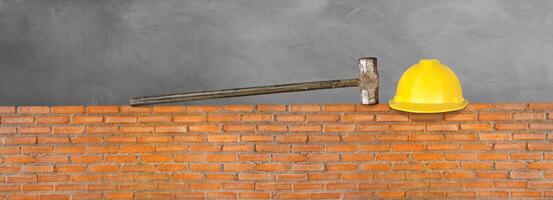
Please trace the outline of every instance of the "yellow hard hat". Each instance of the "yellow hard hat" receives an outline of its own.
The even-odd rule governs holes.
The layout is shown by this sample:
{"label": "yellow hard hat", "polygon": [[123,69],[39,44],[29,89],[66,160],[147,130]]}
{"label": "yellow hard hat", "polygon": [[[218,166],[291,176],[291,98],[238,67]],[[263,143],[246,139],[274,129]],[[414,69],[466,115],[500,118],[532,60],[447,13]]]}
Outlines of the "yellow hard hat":
{"label": "yellow hard hat", "polygon": [[436,113],[453,111],[463,109],[469,103],[463,98],[461,85],[459,80],[455,73],[448,67],[436,59],[423,59],[404,72],[397,84],[397,91],[395,97],[389,103],[390,107],[397,110],[416,113]]}

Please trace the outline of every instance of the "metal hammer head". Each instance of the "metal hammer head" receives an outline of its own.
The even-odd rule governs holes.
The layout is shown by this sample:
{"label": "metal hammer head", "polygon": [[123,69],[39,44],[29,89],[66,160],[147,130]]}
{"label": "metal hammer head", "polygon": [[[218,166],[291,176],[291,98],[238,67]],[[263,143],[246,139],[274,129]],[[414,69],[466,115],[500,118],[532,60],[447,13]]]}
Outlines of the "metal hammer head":
{"label": "metal hammer head", "polygon": [[361,98],[362,104],[378,104],[379,99],[378,97],[379,77],[377,69],[377,59],[374,57],[359,58],[359,71],[360,69],[359,78],[359,85],[361,92]]}

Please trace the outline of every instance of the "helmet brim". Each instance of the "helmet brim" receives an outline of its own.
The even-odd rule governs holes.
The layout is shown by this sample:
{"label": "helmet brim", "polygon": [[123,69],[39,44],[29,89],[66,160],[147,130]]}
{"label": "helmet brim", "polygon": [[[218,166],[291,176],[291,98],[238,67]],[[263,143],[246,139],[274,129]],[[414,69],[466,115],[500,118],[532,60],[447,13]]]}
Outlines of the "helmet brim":
{"label": "helmet brim", "polygon": [[397,110],[414,113],[438,113],[455,111],[464,109],[468,104],[468,101],[464,100],[460,102],[456,103],[431,104],[418,103],[398,102],[392,100],[389,102],[389,106],[394,109]]}

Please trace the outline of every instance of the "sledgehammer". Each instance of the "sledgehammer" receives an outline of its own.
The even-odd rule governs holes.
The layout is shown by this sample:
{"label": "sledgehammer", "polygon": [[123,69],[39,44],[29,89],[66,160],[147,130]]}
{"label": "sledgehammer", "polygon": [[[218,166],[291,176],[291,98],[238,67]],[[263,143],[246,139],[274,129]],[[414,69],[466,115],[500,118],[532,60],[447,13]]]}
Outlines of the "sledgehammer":
{"label": "sledgehammer", "polygon": [[233,97],[257,95],[290,92],[295,92],[313,90],[352,87],[360,87],[361,97],[362,104],[378,104],[378,100],[379,76],[377,70],[377,59],[374,57],[359,58],[359,78],[308,82],[287,84],[263,86],[230,89],[184,93],[180,93],[164,95],[154,96],[137,97],[130,100],[130,104],[133,106],[146,105],[187,101]]}

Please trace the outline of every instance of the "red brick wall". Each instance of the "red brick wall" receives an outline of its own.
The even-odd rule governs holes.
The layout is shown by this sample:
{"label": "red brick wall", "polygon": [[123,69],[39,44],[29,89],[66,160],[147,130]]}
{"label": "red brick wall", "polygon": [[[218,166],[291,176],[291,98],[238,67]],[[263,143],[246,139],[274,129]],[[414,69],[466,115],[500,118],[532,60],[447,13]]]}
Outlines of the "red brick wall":
{"label": "red brick wall", "polygon": [[208,198],[213,199],[284,198],[382,198],[389,197],[412,198],[428,197],[445,198],[471,197],[486,198],[553,198],[553,134],[553,103],[506,103],[502,104],[472,104],[464,111],[445,114],[410,114],[392,111],[385,105],[368,106],[350,105],[287,105],[169,106],[141,107],[109,106],[0,107],[0,199],[36,198],[45,199],[169,199]]}

